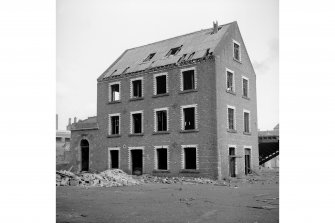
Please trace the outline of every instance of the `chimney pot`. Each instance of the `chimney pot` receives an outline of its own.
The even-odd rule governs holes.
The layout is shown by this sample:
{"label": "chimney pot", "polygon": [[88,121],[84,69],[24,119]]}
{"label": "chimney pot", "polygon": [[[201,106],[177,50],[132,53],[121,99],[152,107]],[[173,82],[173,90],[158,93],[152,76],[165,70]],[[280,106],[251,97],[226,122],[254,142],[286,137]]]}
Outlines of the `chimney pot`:
{"label": "chimney pot", "polygon": [[218,31],[218,22],[216,21],[217,22],[213,22],[213,32],[215,35]]}

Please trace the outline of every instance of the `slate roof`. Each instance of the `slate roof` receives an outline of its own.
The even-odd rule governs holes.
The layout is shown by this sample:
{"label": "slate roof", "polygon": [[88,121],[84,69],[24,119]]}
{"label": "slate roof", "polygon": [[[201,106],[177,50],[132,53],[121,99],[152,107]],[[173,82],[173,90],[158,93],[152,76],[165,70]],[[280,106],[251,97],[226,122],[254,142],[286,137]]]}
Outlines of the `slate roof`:
{"label": "slate roof", "polygon": [[[190,57],[190,54],[194,53],[192,60],[205,57],[208,49],[210,54],[212,53],[232,23],[229,23],[224,25],[219,26],[219,31],[215,34],[213,34],[213,28],[202,30],[195,32],[172,38],[127,50],[97,79],[100,81],[113,76],[116,76],[127,73],[131,73],[153,68],[177,63],[180,58],[185,54],[187,54],[186,58]],[[182,46],[180,51],[176,55],[166,56],[170,49],[174,48]],[[152,53],[156,53],[151,60],[147,62],[142,62]]]}
{"label": "slate roof", "polygon": [[93,129],[98,129],[97,118],[98,117],[94,116],[92,117],[88,117],[88,118],[84,120],[80,120],[76,123],[73,123],[71,126],[71,132],[72,130],[76,130]]}

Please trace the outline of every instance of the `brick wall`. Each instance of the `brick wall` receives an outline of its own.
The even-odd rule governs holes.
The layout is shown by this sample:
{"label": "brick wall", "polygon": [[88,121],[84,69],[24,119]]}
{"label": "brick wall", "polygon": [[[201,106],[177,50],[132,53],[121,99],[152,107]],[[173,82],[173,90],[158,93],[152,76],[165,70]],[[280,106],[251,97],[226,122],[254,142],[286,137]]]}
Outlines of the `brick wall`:
{"label": "brick wall", "polygon": [[[228,149],[229,145],[236,145],[235,154],[243,158],[237,158],[237,174],[244,175],[244,147],[246,146],[251,147],[251,170],[258,171],[258,146],[257,123],[257,109],[256,86],[256,76],[249,58],[236,22],[229,29],[227,33],[218,46],[215,53],[217,55],[215,59],[216,63],[216,72],[217,112],[216,114],[218,122],[217,130],[218,134],[218,148],[221,159],[220,170],[223,178],[229,176],[229,168],[228,161],[229,151]],[[227,131],[227,105],[235,106],[236,120],[235,119],[237,133],[231,133]],[[226,92],[226,68],[234,71],[235,79],[235,95]],[[243,135],[243,109],[250,110],[250,127],[251,135]],[[241,44],[241,64],[233,59],[233,39]],[[242,76],[249,78],[249,100],[242,98]]]}
{"label": "brick wall", "polygon": [[[100,171],[108,168],[108,148],[113,147],[120,147],[120,153],[121,159],[120,168],[129,173],[129,147],[144,146],[144,173],[152,173],[155,167],[154,150],[154,146],[169,145],[169,162],[170,172],[166,175],[179,175],[182,166],[181,153],[181,145],[197,144],[199,153],[199,173],[192,173],[191,175],[198,176],[217,177],[216,131],[215,112],[215,92],[213,89],[215,78],[215,68],[213,60],[191,66],[189,65],[185,67],[164,71],[168,73],[168,83],[169,95],[162,97],[153,97],[153,76],[159,72],[147,74],[126,77],[121,79],[116,79],[111,81],[98,83],[98,104],[97,115],[99,130],[89,132],[86,136],[94,147],[90,156],[92,164],[92,168]],[[188,104],[197,104],[198,120],[198,126],[199,132],[185,133],[180,133],[181,128],[180,117],[180,107]],[[197,91],[188,93],[180,94],[180,70],[196,66],[197,76]],[[168,107],[169,111],[169,134],[154,134],[154,109]],[[143,110],[144,118],[144,136],[129,136],[130,130],[130,112]],[[144,100],[130,101],[130,79],[136,77],[143,77],[144,81]],[[121,113],[121,137],[113,138],[108,137],[108,114]],[[121,103],[108,103],[108,84],[115,81],[121,81]],[[78,134],[74,133],[74,137],[81,137],[78,130]],[[73,140],[74,146],[81,142]],[[183,172],[182,175],[188,175]]]}

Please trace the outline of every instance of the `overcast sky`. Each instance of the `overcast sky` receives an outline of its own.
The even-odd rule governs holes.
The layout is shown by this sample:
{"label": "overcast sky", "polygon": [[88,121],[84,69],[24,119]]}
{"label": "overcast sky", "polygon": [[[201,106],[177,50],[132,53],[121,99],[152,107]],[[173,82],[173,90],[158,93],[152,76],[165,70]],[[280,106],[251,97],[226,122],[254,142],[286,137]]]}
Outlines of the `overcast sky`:
{"label": "overcast sky", "polygon": [[177,0],[162,1],[152,0],[57,0],[57,103],[57,113],[59,117],[59,129],[65,129],[69,117],[81,119],[96,115],[97,91],[97,77],[111,65],[124,50],[173,37],[212,27],[212,21],[217,20],[219,25],[231,22],[237,21],[257,76],[258,126],[260,130],[271,129],[279,122],[279,48],[278,43],[279,39],[279,6],[277,0],[209,0],[205,1]]}

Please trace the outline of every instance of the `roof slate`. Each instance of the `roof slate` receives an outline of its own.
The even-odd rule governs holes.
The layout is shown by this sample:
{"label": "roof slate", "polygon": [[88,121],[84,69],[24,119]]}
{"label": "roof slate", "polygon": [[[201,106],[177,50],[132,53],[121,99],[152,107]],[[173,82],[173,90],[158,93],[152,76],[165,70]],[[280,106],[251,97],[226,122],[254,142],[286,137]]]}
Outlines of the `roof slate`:
{"label": "roof slate", "polygon": [[[212,53],[217,45],[224,35],[232,23],[229,23],[224,25],[219,26],[219,30],[216,34],[212,34],[213,28],[202,30],[184,35],[157,42],[127,50],[98,78],[98,81],[122,74],[124,70],[128,67],[127,73],[131,73],[145,70],[150,68],[168,65],[177,63],[180,58],[185,54],[187,54],[187,59],[190,54],[195,53],[192,59],[197,59],[205,56],[207,49]],[[177,54],[166,57],[166,55],[171,48],[179,47],[182,46],[181,50]],[[151,53],[155,53],[154,57],[149,62],[143,62]]]}

